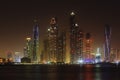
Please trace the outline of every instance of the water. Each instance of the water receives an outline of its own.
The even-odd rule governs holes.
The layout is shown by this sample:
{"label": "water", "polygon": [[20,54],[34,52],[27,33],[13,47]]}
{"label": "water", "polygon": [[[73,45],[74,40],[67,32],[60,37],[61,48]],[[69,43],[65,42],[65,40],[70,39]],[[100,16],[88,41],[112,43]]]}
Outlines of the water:
{"label": "water", "polygon": [[70,65],[63,65],[65,66],[59,65],[60,66],[54,65],[14,65],[10,66],[6,65],[4,66],[0,66],[0,80],[120,80],[120,76],[119,69],[117,68],[107,68],[109,67],[103,68],[97,68],[92,65],[93,66],[89,65],[85,66],[80,67],[82,66]]}

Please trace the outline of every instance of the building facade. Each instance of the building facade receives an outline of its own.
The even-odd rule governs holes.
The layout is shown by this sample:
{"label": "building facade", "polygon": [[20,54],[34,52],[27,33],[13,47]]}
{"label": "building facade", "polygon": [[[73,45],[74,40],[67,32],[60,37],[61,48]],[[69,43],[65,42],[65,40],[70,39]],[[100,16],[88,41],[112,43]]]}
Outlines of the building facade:
{"label": "building facade", "polygon": [[58,47],[57,51],[58,49],[57,58],[57,62],[64,63],[65,62],[66,50],[66,32],[62,31],[58,38]]}
{"label": "building facade", "polygon": [[78,61],[81,60],[83,56],[83,35],[84,37],[82,30],[81,31],[80,27],[76,22],[76,14],[73,12],[71,12],[70,17],[70,61],[72,64],[80,62]]}
{"label": "building facade", "polygon": [[104,59],[107,63],[108,62],[110,61],[110,57],[111,47],[111,27],[109,25],[105,25],[105,37],[104,50]]}
{"label": "building facade", "polygon": [[32,46],[33,50],[32,48],[32,62],[37,63],[38,62],[39,48],[39,27],[37,23],[36,23],[33,29],[33,33]]}
{"label": "building facade", "polygon": [[49,54],[48,52],[49,56],[49,61],[52,62],[56,62],[56,57],[58,52],[57,48],[58,50],[57,46],[58,48],[58,42],[57,44],[58,40],[58,29],[57,20],[54,16],[52,19],[51,17],[50,26],[48,29],[48,38],[49,50]]}

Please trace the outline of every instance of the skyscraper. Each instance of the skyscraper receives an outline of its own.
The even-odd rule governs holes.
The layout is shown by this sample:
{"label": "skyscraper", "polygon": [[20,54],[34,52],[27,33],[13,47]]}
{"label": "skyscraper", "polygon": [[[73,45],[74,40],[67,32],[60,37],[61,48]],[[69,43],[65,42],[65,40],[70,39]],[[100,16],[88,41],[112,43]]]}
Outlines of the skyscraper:
{"label": "skyscraper", "polygon": [[43,51],[42,52],[43,58],[42,62],[45,63],[47,63],[49,60],[49,53],[48,55],[49,51],[49,46],[48,39],[45,39],[43,42]]}
{"label": "skyscraper", "polygon": [[75,23],[76,25],[75,16],[76,16],[74,12],[71,12],[70,15],[70,61],[71,63],[75,63],[76,59],[76,57],[75,59],[76,54],[75,45],[76,47],[75,41],[76,43],[75,38]]}
{"label": "skyscraper", "polygon": [[39,48],[39,28],[38,23],[35,22],[35,25],[33,29],[33,44],[32,42],[33,46],[32,44],[33,49],[32,58],[32,62],[36,62],[34,63],[38,62],[38,58]]}
{"label": "skyscraper", "polygon": [[15,52],[14,57],[14,62],[20,62],[20,52]]}
{"label": "skyscraper", "polygon": [[82,30],[81,30],[79,26],[78,28],[77,31],[78,29],[76,36],[77,36],[76,39],[76,50],[77,56],[76,54],[77,59],[77,63],[79,63],[80,60],[83,60],[83,48],[84,42],[83,44],[84,38],[84,34]]}
{"label": "skyscraper", "polygon": [[25,57],[27,57],[31,59],[32,49],[32,43],[31,38],[26,38],[26,52]]}
{"label": "skyscraper", "polygon": [[92,54],[92,41],[91,34],[90,33],[86,33],[85,44],[85,62],[87,63],[91,63],[92,61],[92,57],[91,59],[92,55],[91,52]]}
{"label": "skyscraper", "polygon": [[65,61],[65,59],[66,55],[65,57],[66,51],[66,32],[62,31],[58,38],[58,49],[57,58],[57,62],[64,63]]}
{"label": "skyscraper", "polygon": [[110,54],[111,44],[111,27],[109,25],[105,25],[105,37],[104,50],[104,57],[106,62],[109,62],[110,58]]}
{"label": "skyscraper", "polygon": [[73,12],[71,12],[70,17],[70,55],[71,55],[70,59],[71,57],[70,62],[73,63],[78,63],[78,62],[83,56],[82,57],[83,51],[83,33],[79,26],[76,22],[76,16],[75,18],[76,14]]}
{"label": "skyscraper", "polygon": [[58,47],[57,49],[58,45],[57,43],[58,41],[58,28],[57,21],[55,17],[53,17],[52,19],[51,17],[50,26],[48,30],[48,36],[49,50],[49,61],[52,62],[56,62],[57,51]]}

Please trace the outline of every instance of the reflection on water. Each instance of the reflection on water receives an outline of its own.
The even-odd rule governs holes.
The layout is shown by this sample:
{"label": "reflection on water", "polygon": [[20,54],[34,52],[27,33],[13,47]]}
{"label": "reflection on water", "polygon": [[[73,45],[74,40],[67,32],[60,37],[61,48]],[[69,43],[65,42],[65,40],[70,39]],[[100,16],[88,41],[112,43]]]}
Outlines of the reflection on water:
{"label": "reflection on water", "polygon": [[101,77],[101,73],[97,72],[96,74],[95,72],[95,80],[102,80]]}
{"label": "reflection on water", "polygon": [[120,80],[119,77],[120,79],[119,75],[119,71],[118,70],[114,71],[112,68],[108,69],[103,68],[105,69],[95,68],[94,66],[89,65],[82,67],[65,66],[63,67],[57,66],[0,66],[0,78],[3,80],[8,80],[6,79],[11,80]]}

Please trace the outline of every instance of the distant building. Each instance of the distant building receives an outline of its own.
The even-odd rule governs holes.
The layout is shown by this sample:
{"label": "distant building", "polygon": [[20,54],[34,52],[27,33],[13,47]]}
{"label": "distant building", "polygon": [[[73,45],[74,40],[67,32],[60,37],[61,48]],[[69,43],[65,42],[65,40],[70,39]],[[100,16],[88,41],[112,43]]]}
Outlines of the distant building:
{"label": "distant building", "polygon": [[65,62],[66,52],[66,32],[63,31],[59,36],[58,39],[57,44],[58,42],[58,48],[57,51],[58,49],[57,58],[57,62],[64,63]]}
{"label": "distant building", "polygon": [[31,63],[31,59],[27,57],[23,57],[22,59],[21,57],[21,63]]}
{"label": "distant building", "polygon": [[4,58],[0,58],[0,64],[4,64],[6,61],[6,59]]}
{"label": "distant building", "polygon": [[42,57],[41,60],[43,63],[48,63],[49,59],[49,54],[50,56],[49,51],[49,46],[48,39],[45,39],[43,42],[43,50],[41,56]]}
{"label": "distant building", "polygon": [[85,44],[85,56],[86,54],[85,59],[91,59],[92,47],[92,41],[91,34],[90,33],[86,33]]}
{"label": "distant building", "polygon": [[105,37],[104,50],[104,58],[106,62],[109,62],[110,61],[110,57],[111,47],[111,27],[109,25],[105,25]]}
{"label": "distant building", "polygon": [[70,56],[70,62],[74,64],[74,63],[78,63],[80,59],[81,60],[83,57],[83,38],[84,36],[82,31],[79,26],[76,22],[76,14],[73,12],[71,12],[70,17],[70,54],[71,58]]}
{"label": "distant building", "polygon": [[32,43],[32,55],[31,56],[33,57],[31,58],[33,63],[37,63],[38,61],[39,47],[39,28],[38,23],[35,23],[33,30],[33,34]]}
{"label": "distant building", "polygon": [[13,53],[10,51],[8,51],[7,54],[7,61],[9,62],[13,62]]}
{"label": "distant building", "polygon": [[14,62],[21,62],[20,57],[21,59],[20,55],[20,52],[15,52],[14,57]]}
{"label": "distant building", "polygon": [[49,50],[49,54],[48,52],[49,56],[49,61],[52,62],[56,62],[57,51],[59,51],[57,49],[58,45],[57,40],[58,42],[58,27],[56,18],[53,17],[52,19],[51,17],[50,26],[48,29],[48,38]]}
{"label": "distant building", "polygon": [[32,58],[32,42],[31,38],[27,37],[29,38],[26,38],[26,46],[24,48],[24,57]]}
{"label": "distant building", "polygon": [[100,48],[97,48],[97,51],[95,55],[95,62],[97,63],[101,62],[102,57],[101,59],[101,57]]}

